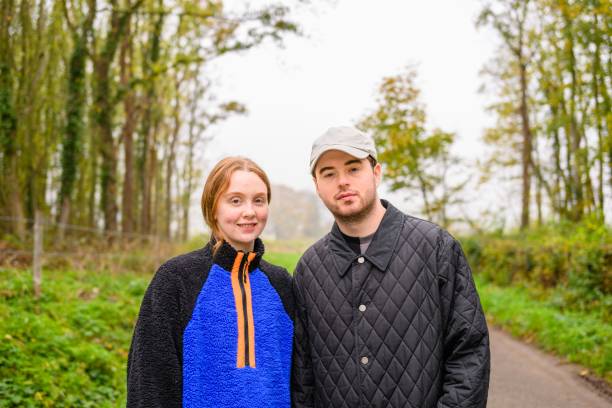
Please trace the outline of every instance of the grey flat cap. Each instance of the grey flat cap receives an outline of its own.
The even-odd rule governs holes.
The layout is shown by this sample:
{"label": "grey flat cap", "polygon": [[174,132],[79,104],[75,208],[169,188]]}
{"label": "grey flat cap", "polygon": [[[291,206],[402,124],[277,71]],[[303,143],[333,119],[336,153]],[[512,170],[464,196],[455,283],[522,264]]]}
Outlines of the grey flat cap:
{"label": "grey flat cap", "polygon": [[330,128],[322,135],[313,142],[310,159],[310,172],[312,174],[320,157],[326,152],[330,150],[338,150],[360,159],[371,156],[377,161],[377,155],[374,142],[371,137],[356,128],[345,126],[335,127]]}

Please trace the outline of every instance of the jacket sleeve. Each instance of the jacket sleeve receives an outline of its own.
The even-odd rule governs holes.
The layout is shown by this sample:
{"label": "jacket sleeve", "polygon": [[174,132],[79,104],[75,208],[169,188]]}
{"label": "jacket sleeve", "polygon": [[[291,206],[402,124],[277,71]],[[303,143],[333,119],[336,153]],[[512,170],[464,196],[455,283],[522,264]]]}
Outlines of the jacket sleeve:
{"label": "jacket sleeve", "polygon": [[486,407],[487,401],[490,367],[489,337],[485,318],[475,286],[470,268],[459,243],[446,233],[439,247],[438,255],[441,299],[443,316],[446,322],[444,348],[443,389],[437,404],[437,408],[456,407]]}
{"label": "jacket sleeve", "polygon": [[182,403],[182,373],[180,353],[180,297],[178,279],[172,268],[163,265],[157,272],[150,284],[143,299],[134,332],[128,358],[127,375],[127,408],[134,408],[149,407],[156,408],[180,407]]}
{"label": "jacket sleeve", "polygon": [[293,285],[296,304],[294,328],[295,329],[293,350],[291,384],[291,396],[293,408],[301,408],[314,407],[314,379],[308,332],[308,319],[301,287],[299,283],[299,272],[300,266],[299,263],[294,275]]}

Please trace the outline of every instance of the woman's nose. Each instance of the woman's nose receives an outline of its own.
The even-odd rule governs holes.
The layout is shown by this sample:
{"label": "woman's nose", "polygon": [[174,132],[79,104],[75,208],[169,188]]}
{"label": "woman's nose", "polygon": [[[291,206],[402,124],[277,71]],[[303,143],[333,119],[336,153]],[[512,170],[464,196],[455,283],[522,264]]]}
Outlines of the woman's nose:
{"label": "woman's nose", "polygon": [[255,212],[252,204],[251,203],[247,203],[246,205],[245,203],[245,207],[243,211],[243,215],[246,217],[251,217],[255,215]]}

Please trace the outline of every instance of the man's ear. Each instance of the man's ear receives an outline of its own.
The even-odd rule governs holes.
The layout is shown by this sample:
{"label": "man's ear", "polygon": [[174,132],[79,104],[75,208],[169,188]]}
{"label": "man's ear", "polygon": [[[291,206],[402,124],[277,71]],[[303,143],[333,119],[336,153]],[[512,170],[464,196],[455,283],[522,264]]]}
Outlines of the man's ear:
{"label": "man's ear", "polygon": [[319,190],[317,182],[317,179],[315,175],[313,175],[312,178],[317,194],[317,195],[321,196],[319,194]]}
{"label": "man's ear", "polygon": [[376,186],[378,186],[380,184],[382,177],[382,167],[380,163],[378,162],[377,162],[373,169],[373,171],[375,179]]}

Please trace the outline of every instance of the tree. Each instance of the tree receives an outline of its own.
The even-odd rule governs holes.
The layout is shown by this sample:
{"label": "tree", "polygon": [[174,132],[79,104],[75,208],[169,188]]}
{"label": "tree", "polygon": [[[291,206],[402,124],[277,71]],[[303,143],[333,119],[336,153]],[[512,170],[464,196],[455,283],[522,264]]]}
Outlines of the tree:
{"label": "tree", "polygon": [[211,127],[235,114],[243,114],[247,109],[230,97],[218,100],[205,73],[209,62],[230,53],[244,52],[269,40],[280,43],[287,34],[298,33],[298,25],[289,18],[289,7],[269,4],[255,10],[229,11],[222,0],[195,2],[188,0],[76,0],[52,2],[41,0],[0,0],[0,183],[0,214],[15,220],[12,226],[2,223],[1,230],[24,237],[28,219],[38,210],[60,221],[105,229],[115,234],[119,228],[124,232],[162,233],[169,238],[177,231],[187,232],[190,199],[198,174],[199,149],[209,137]]}
{"label": "tree", "polygon": [[437,129],[426,131],[426,111],[419,99],[420,91],[415,85],[416,73],[415,68],[407,68],[403,73],[383,79],[378,91],[377,106],[374,110],[359,121],[358,126],[372,134],[377,145],[379,160],[385,167],[385,180],[389,180],[391,191],[404,190],[420,194],[423,204],[423,211],[428,218],[448,223],[446,208],[451,200],[451,194],[457,193],[461,188],[447,188],[440,192],[447,182],[447,169],[442,164],[447,166],[456,161],[450,157],[450,148],[455,138],[454,134]]}
{"label": "tree", "polygon": [[[490,145],[505,148],[506,157],[515,158],[520,152],[523,191],[521,224],[524,229],[528,223],[529,206],[535,204],[542,219],[545,212],[544,205],[547,199],[550,213],[558,219],[577,221],[593,213],[601,222],[605,222],[606,190],[606,173],[612,178],[612,156],[606,157],[609,147],[611,123],[609,95],[610,48],[602,46],[609,43],[610,6],[608,1],[579,2],[534,0],[516,0],[508,2],[489,2],[485,4],[477,24],[491,26],[500,36],[502,43],[495,58],[486,70],[489,78],[488,87],[493,88],[496,100],[490,107],[497,117],[497,127],[487,130],[485,141]],[[531,194],[529,187],[535,182],[536,194]],[[517,163],[509,161],[503,167],[513,167]],[[492,157],[489,163],[500,161]],[[517,134],[522,137],[517,144]]]}
{"label": "tree", "polygon": [[18,182],[17,169],[18,162],[16,140],[17,120],[14,103],[14,79],[15,74],[13,42],[10,33],[15,10],[14,0],[3,0],[0,4],[0,137],[2,172],[0,176],[0,180],[3,187],[0,196],[0,208],[4,209],[8,215],[13,218],[12,227],[12,232],[23,238],[25,234],[25,224],[17,219],[24,217],[21,203],[21,193]]}
{"label": "tree", "polygon": [[[89,0],[87,6],[87,13],[83,16],[80,24],[76,28],[72,23],[68,13],[68,7],[64,1],[64,10],[66,14],[66,20],[71,29],[74,43],[74,47],[70,58],[67,82],[66,117],[66,128],[62,143],[61,164],[61,183],[58,201],[60,205],[59,216],[59,224],[66,224],[68,220],[74,187],[77,176],[78,167],[85,130],[84,115],[86,104],[86,65],[89,53],[89,39],[96,13],[96,0]],[[64,229],[62,226],[60,239],[63,235]]]}
{"label": "tree", "polygon": [[485,5],[478,19],[478,25],[491,25],[501,36],[505,45],[512,56],[511,64],[515,65],[518,72],[520,95],[518,103],[518,111],[521,119],[522,149],[521,161],[522,165],[522,192],[521,229],[527,228],[530,220],[531,175],[533,144],[533,137],[530,122],[530,109],[528,105],[528,85],[529,81],[528,74],[528,65],[530,58],[527,47],[530,33],[527,25],[529,9],[529,0],[511,0],[503,4],[499,10],[495,10],[490,4]]}

